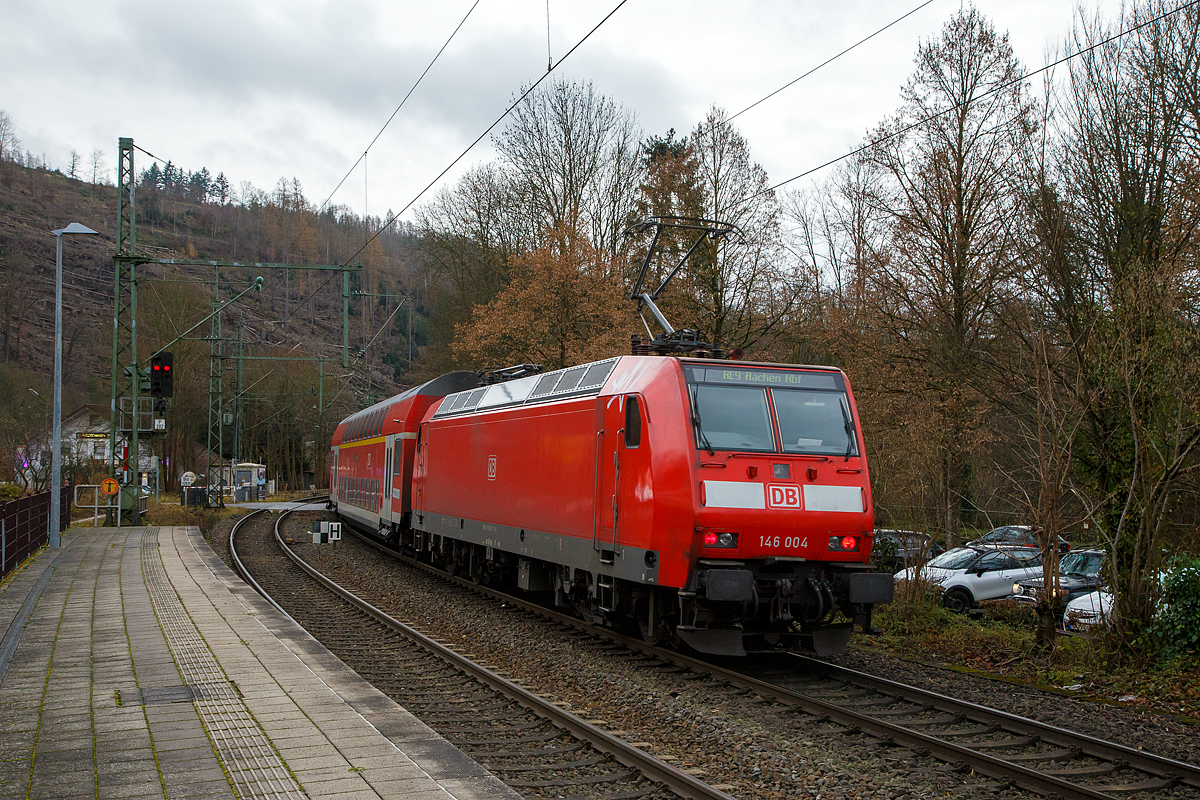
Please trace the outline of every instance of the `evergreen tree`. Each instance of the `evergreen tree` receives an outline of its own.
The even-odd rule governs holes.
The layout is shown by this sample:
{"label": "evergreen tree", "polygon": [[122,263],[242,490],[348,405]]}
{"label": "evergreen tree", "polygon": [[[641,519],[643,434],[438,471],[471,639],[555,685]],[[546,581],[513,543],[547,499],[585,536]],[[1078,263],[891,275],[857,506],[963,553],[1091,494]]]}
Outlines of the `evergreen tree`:
{"label": "evergreen tree", "polygon": [[220,172],[214,181],[212,187],[212,194],[222,206],[229,202],[231,191],[230,183],[222,171]]}

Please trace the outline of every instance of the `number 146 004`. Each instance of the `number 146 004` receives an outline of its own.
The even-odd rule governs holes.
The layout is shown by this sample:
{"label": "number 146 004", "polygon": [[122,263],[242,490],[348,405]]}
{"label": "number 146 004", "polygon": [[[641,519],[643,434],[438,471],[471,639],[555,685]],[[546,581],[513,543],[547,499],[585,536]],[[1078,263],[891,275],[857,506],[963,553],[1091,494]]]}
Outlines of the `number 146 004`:
{"label": "number 146 004", "polygon": [[767,547],[776,548],[782,547],[788,549],[802,549],[807,547],[807,537],[802,537],[760,536],[759,546],[765,548]]}

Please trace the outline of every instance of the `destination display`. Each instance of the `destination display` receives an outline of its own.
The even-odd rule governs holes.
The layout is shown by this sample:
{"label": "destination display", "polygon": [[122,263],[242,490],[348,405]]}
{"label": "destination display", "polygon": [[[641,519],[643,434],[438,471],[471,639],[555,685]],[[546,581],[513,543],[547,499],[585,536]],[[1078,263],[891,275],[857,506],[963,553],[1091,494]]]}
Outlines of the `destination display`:
{"label": "destination display", "polygon": [[836,373],[749,368],[687,366],[687,370],[689,382],[746,385],[756,385],[778,387],[837,390],[842,389],[840,376]]}

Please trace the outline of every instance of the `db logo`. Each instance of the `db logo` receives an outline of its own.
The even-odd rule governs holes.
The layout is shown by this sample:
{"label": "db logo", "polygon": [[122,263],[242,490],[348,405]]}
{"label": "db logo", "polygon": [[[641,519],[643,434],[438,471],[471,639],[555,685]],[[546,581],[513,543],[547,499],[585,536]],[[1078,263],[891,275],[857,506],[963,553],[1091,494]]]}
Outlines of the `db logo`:
{"label": "db logo", "polygon": [[493,455],[488,457],[488,465],[487,474],[488,480],[492,481],[496,480],[497,466],[497,457]]}
{"label": "db logo", "polygon": [[775,508],[801,508],[800,494],[799,487],[794,485],[768,485],[767,489],[768,493],[768,507]]}

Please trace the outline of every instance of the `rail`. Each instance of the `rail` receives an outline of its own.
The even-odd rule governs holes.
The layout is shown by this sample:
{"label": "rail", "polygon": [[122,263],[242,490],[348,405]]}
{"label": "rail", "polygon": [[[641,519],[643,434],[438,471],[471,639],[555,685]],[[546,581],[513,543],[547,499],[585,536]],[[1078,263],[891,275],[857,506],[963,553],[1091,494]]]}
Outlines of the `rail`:
{"label": "rail", "polygon": [[[434,653],[451,665],[502,695],[509,698],[621,763],[662,784],[679,796],[696,800],[735,800],[732,796],[706,784],[689,774],[658,759],[512,682],[403,623],[328,578],[305,562],[284,542],[280,527],[291,510],[280,515],[275,524],[274,535],[277,544],[292,562],[327,589],[389,628]],[[236,555],[235,536],[231,531],[230,540],[231,554],[241,572],[246,568]],[[278,604],[256,583],[251,582],[254,588],[278,608]]]}
{"label": "rail", "polygon": [[[450,581],[569,626],[576,627],[640,653],[647,654],[696,672],[721,680],[843,726],[971,770],[976,773],[1041,795],[1069,800],[1112,800],[1132,789],[1102,791],[1102,787],[1083,786],[969,746],[957,744],[836,703],[826,701],[668,649],[647,644],[640,639],[589,624],[577,618],[494,589],[478,585],[450,575],[430,565],[398,554],[395,550],[355,531],[361,540],[412,565],[429,570]],[[1159,789],[1178,784],[1200,789],[1200,767],[1140,751],[1021,717],[803,657],[794,656],[806,668],[871,688],[881,693],[989,725],[1153,776],[1154,785],[1144,789]]]}

